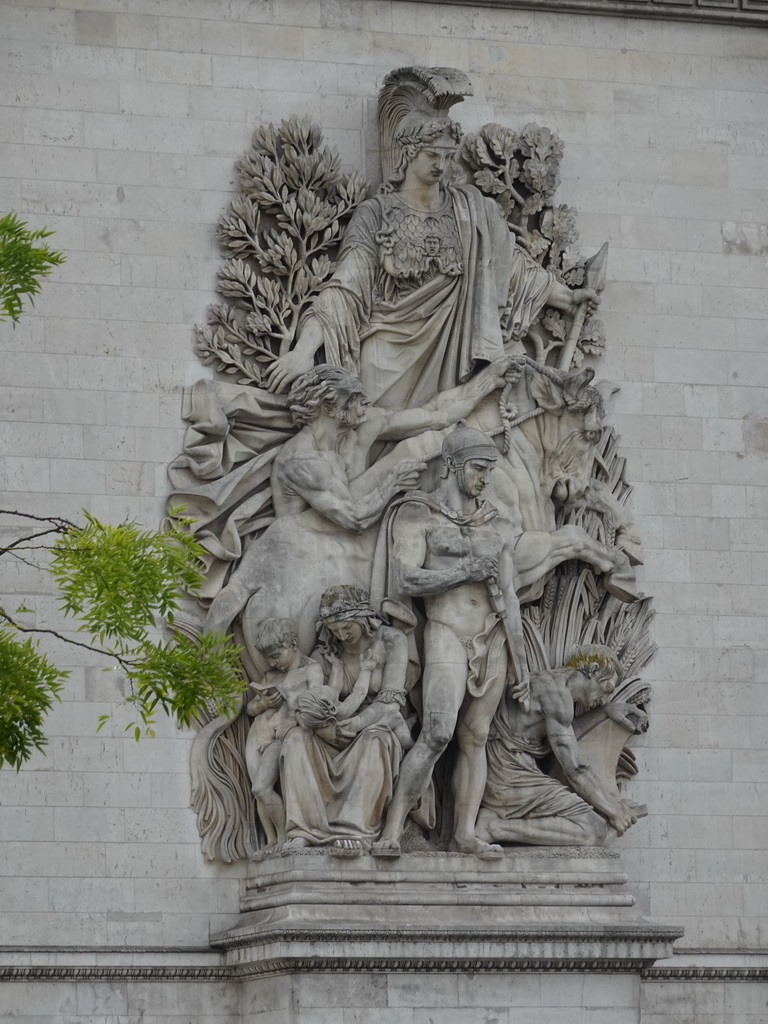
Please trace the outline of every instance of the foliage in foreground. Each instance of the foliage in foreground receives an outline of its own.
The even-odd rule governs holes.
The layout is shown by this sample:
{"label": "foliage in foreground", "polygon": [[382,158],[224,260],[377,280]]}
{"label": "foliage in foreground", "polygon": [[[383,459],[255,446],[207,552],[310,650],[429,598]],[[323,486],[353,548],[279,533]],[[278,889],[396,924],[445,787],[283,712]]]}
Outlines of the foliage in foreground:
{"label": "foliage in foreground", "polygon": [[60,265],[66,258],[62,252],[53,250],[46,244],[35,245],[54,233],[48,229],[28,230],[26,225],[14,212],[0,216],[0,321],[7,319],[17,322],[24,308],[23,295],[31,298],[41,290],[40,278],[48,275],[54,266]]}
{"label": "foliage in foreground", "polygon": [[[13,615],[0,605],[0,619],[6,624],[0,631],[0,767],[6,762],[19,769],[34,751],[45,748],[44,720],[68,673],[55,666],[39,649],[39,641],[21,634],[49,634],[66,643],[100,653],[124,673],[130,690],[125,702],[132,707],[136,718],[128,726],[138,740],[143,733],[152,735],[157,709],[175,717],[182,726],[190,725],[199,712],[233,713],[245,684],[240,673],[239,649],[220,633],[192,637],[180,632],[169,643],[152,637],[159,619],[172,626],[183,592],[196,592],[203,582],[202,549],[189,530],[190,520],[178,516],[165,532],[148,531],[135,522],[107,526],[85,512],[85,526],[78,526],[64,519],[0,510],[18,532],[23,522],[28,531],[0,549],[0,556],[19,559],[53,576],[58,588],[62,610],[76,622],[82,641],[53,630],[27,626],[20,620],[29,610],[21,606]],[[43,551],[51,556],[47,565],[29,561]]]}

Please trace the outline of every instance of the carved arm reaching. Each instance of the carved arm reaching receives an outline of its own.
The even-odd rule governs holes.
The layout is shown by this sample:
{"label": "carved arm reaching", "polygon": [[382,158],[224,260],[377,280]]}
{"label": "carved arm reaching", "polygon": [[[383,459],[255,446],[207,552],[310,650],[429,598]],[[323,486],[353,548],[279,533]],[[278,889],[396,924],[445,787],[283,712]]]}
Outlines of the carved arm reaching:
{"label": "carved arm reaching", "polygon": [[453,425],[460,419],[468,416],[487,395],[504,387],[506,383],[516,381],[522,371],[523,363],[517,357],[503,356],[485,367],[466,383],[442,392],[422,407],[398,410],[375,409],[368,412],[369,417],[376,417],[379,438],[383,440],[396,440],[429,430],[440,430]]}
{"label": "carved arm reaching", "polygon": [[622,835],[637,819],[628,801],[619,802],[604,786],[598,776],[588,764],[582,760],[573,728],[573,703],[571,697],[559,690],[553,691],[546,685],[536,694],[545,717],[547,736],[553,753],[561,766],[566,779],[574,792],[605,817],[618,834]]}
{"label": "carved arm reaching", "polygon": [[295,455],[284,462],[283,470],[287,483],[313,508],[330,520],[345,529],[360,533],[379,519],[387,505],[397,493],[415,486],[426,464],[415,460],[404,460],[387,475],[384,480],[363,496],[354,497],[345,483],[325,460],[314,454]]}
{"label": "carved arm reaching", "polygon": [[269,390],[274,392],[282,391],[294,380],[312,367],[315,355],[321,346],[325,345],[325,361],[358,372],[360,326],[369,316],[376,267],[374,251],[358,245],[342,252],[333,277],[315,299],[313,306],[301,324],[294,348],[274,361],[264,375]]}

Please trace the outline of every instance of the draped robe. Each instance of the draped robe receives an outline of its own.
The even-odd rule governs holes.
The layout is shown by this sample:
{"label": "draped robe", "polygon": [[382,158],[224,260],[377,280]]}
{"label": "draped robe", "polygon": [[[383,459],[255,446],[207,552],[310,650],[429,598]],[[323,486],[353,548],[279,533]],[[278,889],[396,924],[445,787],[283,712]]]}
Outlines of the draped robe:
{"label": "draped robe", "polygon": [[485,197],[473,186],[447,187],[444,207],[455,217],[460,247],[461,273],[443,273],[435,260],[431,271],[416,277],[403,267],[400,278],[386,257],[387,222],[395,205],[406,205],[397,193],[381,194],[359,205],[347,227],[334,276],[318,295],[308,316],[316,317],[322,324],[326,362],[339,365],[359,375],[365,392],[374,404],[388,408],[417,407],[471,377],[478,362],[490,362],[504,354],[503,317],[510,337],[520,338],[543,307],[555,278],[518,246],[495,201]]}

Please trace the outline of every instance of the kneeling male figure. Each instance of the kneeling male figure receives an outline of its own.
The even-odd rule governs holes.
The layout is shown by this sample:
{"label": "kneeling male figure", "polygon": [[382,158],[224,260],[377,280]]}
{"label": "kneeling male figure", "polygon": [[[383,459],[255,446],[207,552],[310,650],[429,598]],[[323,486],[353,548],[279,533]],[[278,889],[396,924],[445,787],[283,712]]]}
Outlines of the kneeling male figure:
{"label": "kneeling male figure", "polygon": [[[477,824],[477,835],[489,842],[583,846],[602,845],[611,834],[610,827],[621,836],[644,811],[632,801],[614,796],[580,755],[573,724],[576,703],[585,711],[604,705],[620,681],[620,666],[612,651],[600,645],[587,645],[578,649],[563,668],[531,674],[530,708],[526,710],[506,693],[496,713],[487,746],[487,780]],[[647,729],[647,715],[636,706],[613,701],[605,707],[610,717],[634,732]],[[542,771],[537,762],[551,752],[558,759],[570,789]]]}

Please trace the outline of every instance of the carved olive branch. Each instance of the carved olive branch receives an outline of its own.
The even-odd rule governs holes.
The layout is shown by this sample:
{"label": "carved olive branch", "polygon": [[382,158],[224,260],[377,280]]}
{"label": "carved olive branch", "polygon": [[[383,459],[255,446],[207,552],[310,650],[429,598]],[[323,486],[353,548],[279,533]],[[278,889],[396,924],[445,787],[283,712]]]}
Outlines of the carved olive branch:
{"label": "carved olive branch", "polygon": [[224,373],[243,372],[245,382],[259,382],[262,373],[257,365],[248,363],[242,355],[253,355],[259,363],[266,363],[290,350],[303,314],[333,270],[332,254],[341,240],[344,223],[365,196],[367,187],[360,175],[343,176],[337,151],[323,145],[320,129],[308,121],[291,118],[276,128],[271,125],[257,128],[250,151],[238,163],[241,191],[234,199],[219,225],[219,239],[227,260],[219,272],[219,293],[231,301],[209,311],[208,327],[198,328],[198,352],[205,361]]}

